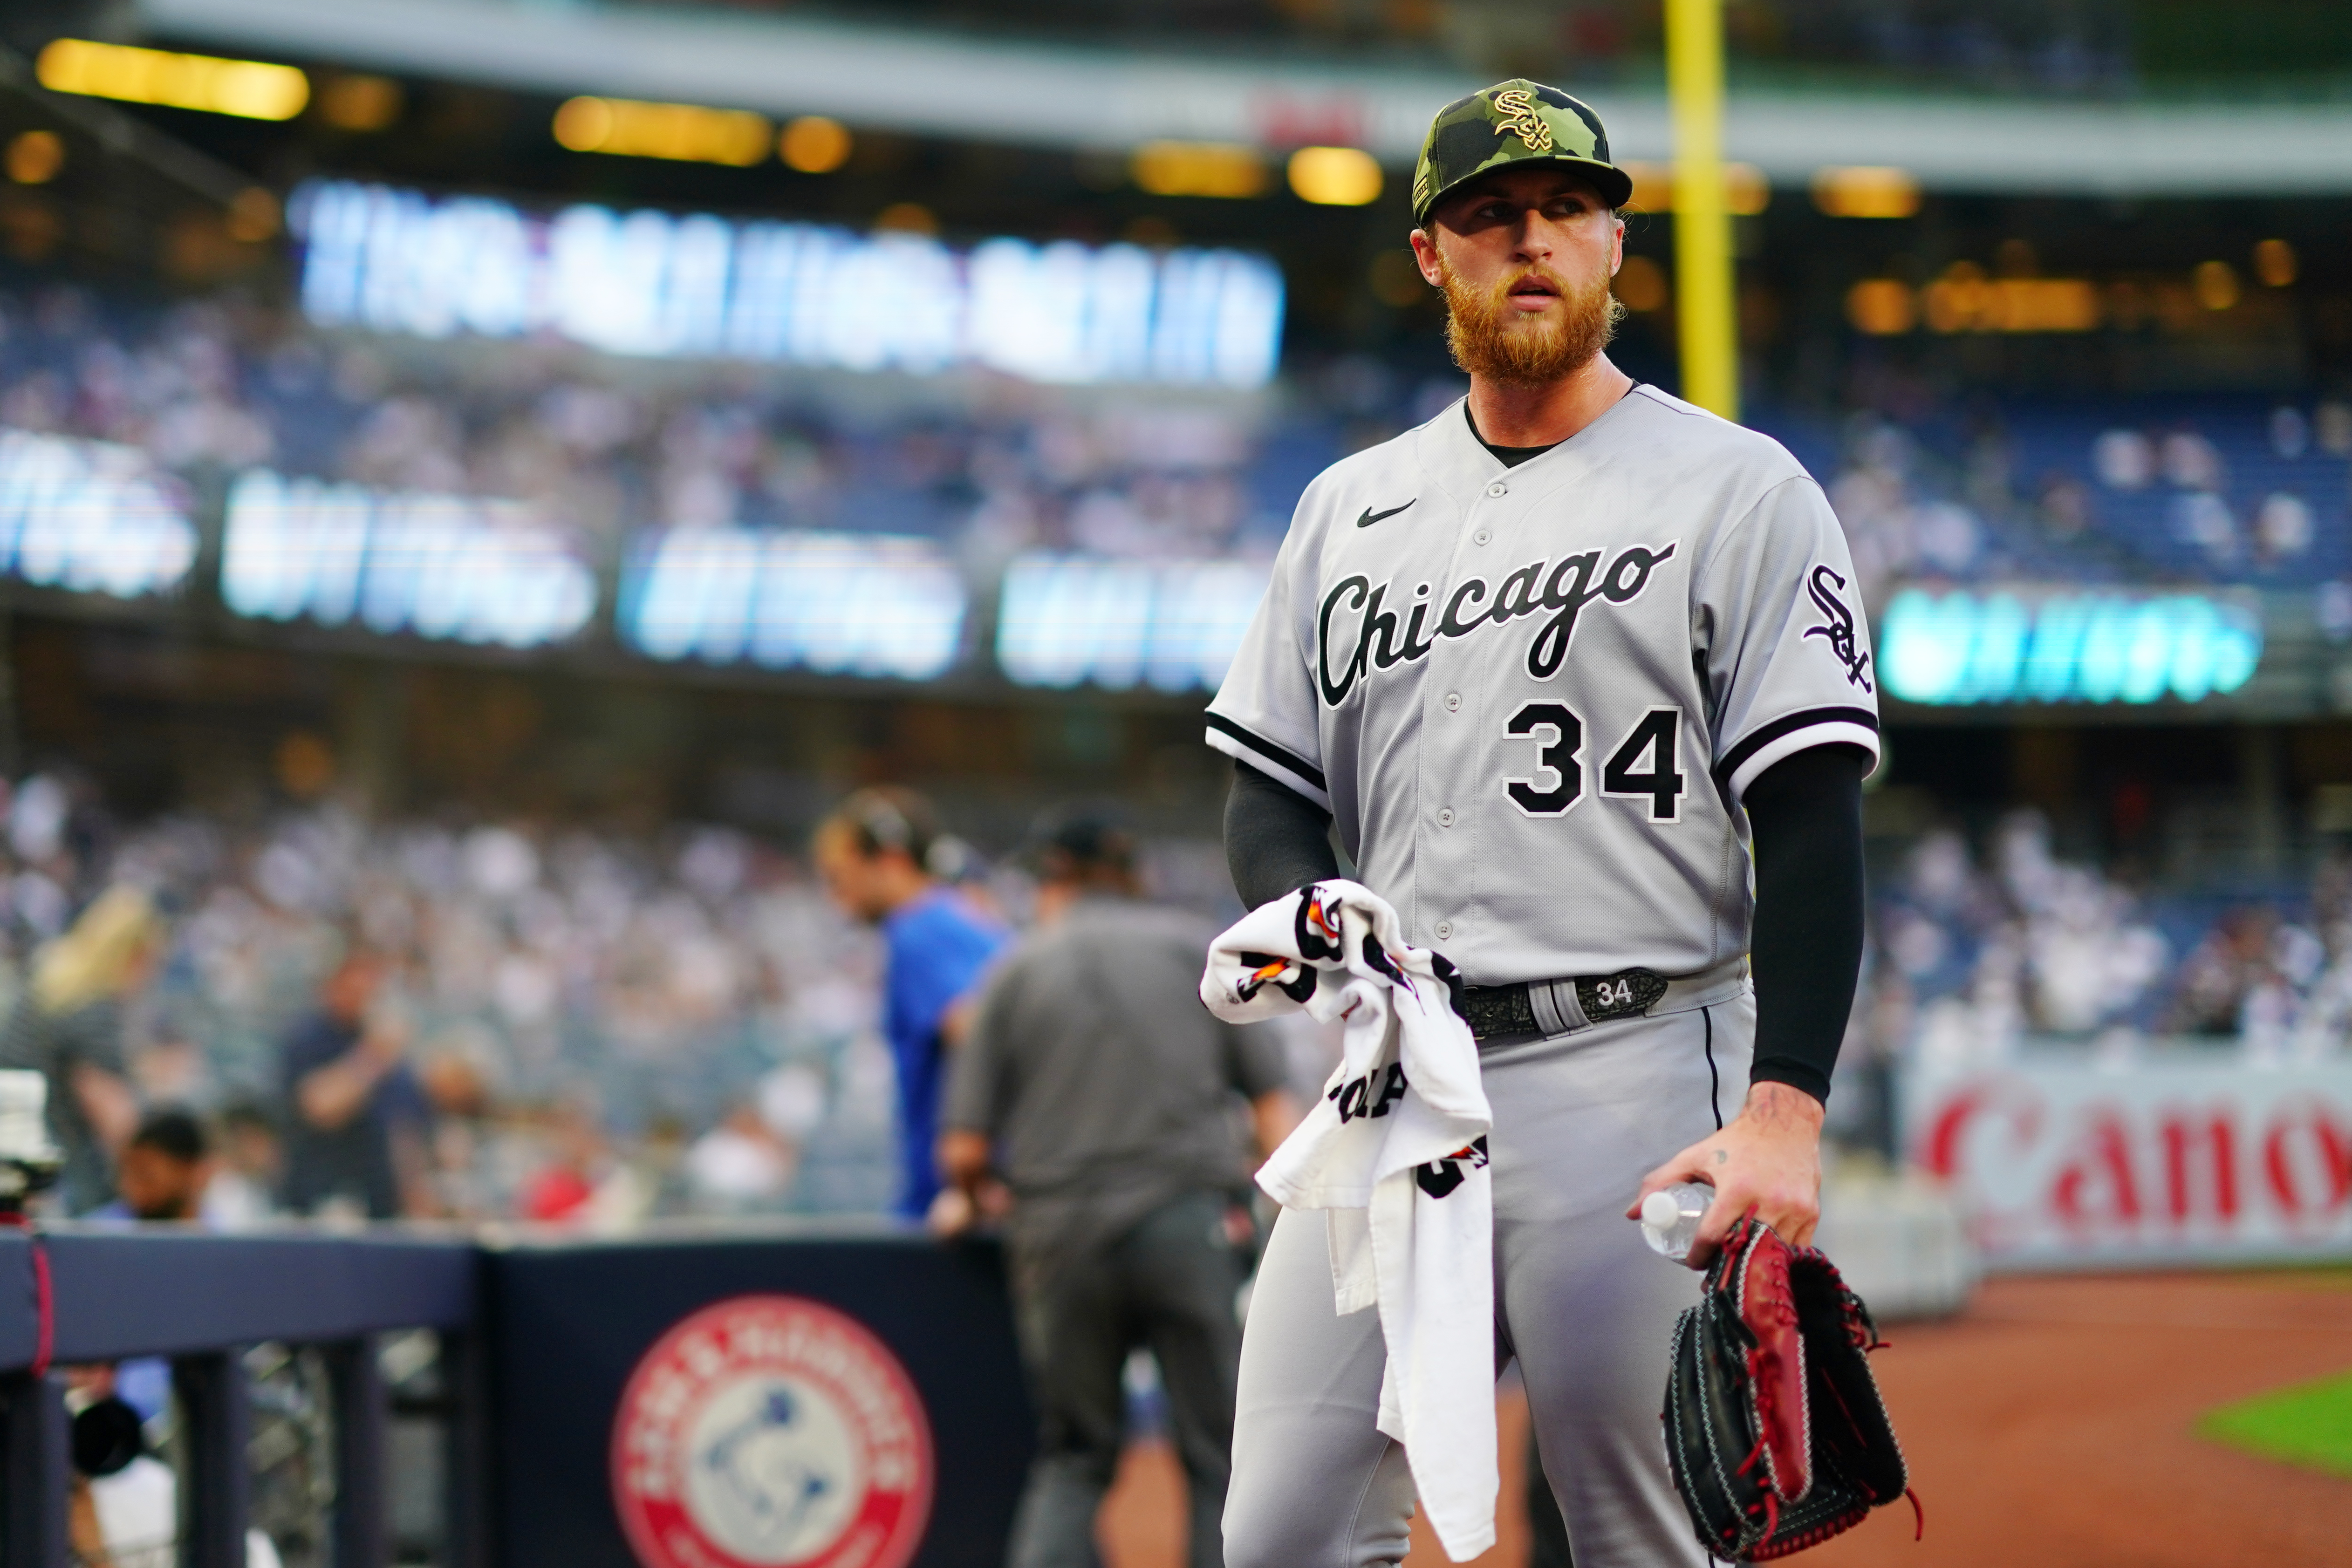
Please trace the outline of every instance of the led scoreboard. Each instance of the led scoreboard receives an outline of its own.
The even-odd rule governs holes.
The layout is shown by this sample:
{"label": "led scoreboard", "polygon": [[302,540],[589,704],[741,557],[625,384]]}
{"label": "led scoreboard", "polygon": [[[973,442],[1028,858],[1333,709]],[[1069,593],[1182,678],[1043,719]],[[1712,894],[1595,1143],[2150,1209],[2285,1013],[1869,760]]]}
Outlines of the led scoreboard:
{"label": "led scoreboard", "polygon": [[0,427],[0,572],[32,584],[127,600],[172,591],[180,585],[196,558],[198,539],[184,483],[159,467],[140,447]]}
{"label": "led scoreboard", "polygon": [[971,364],[1046,383],[1121,382],[1253,388],[1267,383],[1277,367],[1285,299],[1282,274],[1267,257],[1228,250],[987,239],[965,250],[908,233],[861,234],[829,225],[577,205],[542,215],[496,199],[427,194],[349,182],[314,181],[298,190],[289,214],[303,246],[300,287],[304,311],[314,322],[441,339],[463,333],[499,339],[549,333],[604,351],[640,356],[719,357],[851,370],[928,373]]}
{"label": "led scoreboard", "polygon": [[556,530],[522,502],[433,493],[384,491],[256,469],[240,476],[230,490],[225,523],[220,581],[224,601],[239,615],[278,621],[307,620],[323,626],[358,625],[375,632],[526,649],[568,639],[587,624],[598,602],[594,573]]}
{"label": "led scoreboard", "polygon": [[1886,691],[1906,701],[1935,706],[2036,702],[2147,704],[2166,698],[2189,703],[2236,692],[2252,677],[2263,657],[2264,640],[2259,610],[2225,595],[2108,590],[1996,589],[1980,592],[1911,588],[1897,592],[1883,614],[1877,642]]}

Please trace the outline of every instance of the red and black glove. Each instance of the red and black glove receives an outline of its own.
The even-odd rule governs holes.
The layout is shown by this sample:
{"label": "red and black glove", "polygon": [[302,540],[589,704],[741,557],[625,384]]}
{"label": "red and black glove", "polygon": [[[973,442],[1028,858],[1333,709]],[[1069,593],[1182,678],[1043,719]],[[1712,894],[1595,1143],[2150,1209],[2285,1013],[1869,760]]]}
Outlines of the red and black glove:
{"label": "red and black glove", "polygon": [[1818,1249],[1791,1249],[1768,1227],[1750,1217],[1735,1224],[1707,1273],[1701,1302],[1682,1314],[1675,1332],[1664,1417],[1671,1469],[1702,1545],[1716,1558],[1747,1562],[1782,1557],[1822,1542],[1857,1524],[1872,1509],[1909,1494],[1904,1459],[1864,1354],[1880,1343],[1868,1310]]}

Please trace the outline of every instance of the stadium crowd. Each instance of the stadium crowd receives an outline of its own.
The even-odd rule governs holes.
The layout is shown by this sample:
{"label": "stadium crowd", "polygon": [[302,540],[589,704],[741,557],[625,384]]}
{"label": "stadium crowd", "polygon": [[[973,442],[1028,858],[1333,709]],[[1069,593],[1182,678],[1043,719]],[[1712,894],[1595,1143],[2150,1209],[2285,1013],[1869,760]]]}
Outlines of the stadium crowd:
{"label": "stadium crowd", "polygon": [[278,312],[226,299],[147,310],[63,287],[0,299],[0,426],[140,446],[166,469],[196,479],[262,466],[397,490],[503,497],[531,502],[591,560],[610,560],[639,529],[713,525],[865,530],[960,542],[982,569],[1025,548],[1072,549],[1115,557],[1192,559],[1219,556],[1254,541],[1268,551],[1288,512],[1280,484],[1298,485],[1328,454],[1328,440],[1286,458],[1265,438],[1259,412],[1229,400],[1076,398],[995,376],[923,383],[899,378],[780,378],[727,367],[635,364],[551,345],[502,345],[482,352],[323,335]]}
{"label": "stadium crowd", "polygon": [[[877,1036],[882,959],[873,935],[837,913],[796,855],[722,827],[683,828],[656,841],[549,825],[362,821],[329,807],[242,824],[184,814],[122,827],[56,778],[30,778],[9,795],[0,987],[18,1036],[51,966],[119,1068],[120,1096],[65,1113],[92,1123],[76,1185],[94,1198],[111,1189],[94,1151],[126,1147],[141,1107],[197,1109],[211,1132],[215,1217],[241,1222],[290,1198],[327,1210],[624,1222],[650,1213],[887,1209],[899,1176],[891,1057]],[[400,489],[498,494],[533,501],[589,558],[612,561],[644,528],[728,524],[867,529],[940,538],[979,578],[1028,548],[1166,559],[1270,551],[1300,482],[1331,458],[1433,413],[1455,390],[1360,357],[1302,371],[1269,398],[1075,397],[997,378],[787,377],[719,366],[634,363],[549,345],[426,345],[326,332],[230,298],[153,308],[56,287],[0,298],[0,426],[133,444],[199,492],[257,465]],[[1760,417],[1825,482],[1873,609],[1906,580],[2319,583],[2322,630],[2352,638],[2352,406],[2180,400]],[[2310,886],[2237,899],[2142,889],[2054,854],[2048,824],[2024,813],[1979,836],[1930,830],[1885,863],[1851,1063],[1997,1055],[2028,1034],[2077,1035],[2122,1061],[2151,1036],[2229,1035],[2259,1059],[2329,1051],[2352,1019],[2352,871],[2330,862]],[[322,1189],[307,1171],[290,1051],[338,1006],[372,1046],[371,1106],[415,1145],[397,1171]],[[1027,889],[1010,870],[965,892],[1018,915]],[[1224,891],[1195,878],[1185,894],[1213,915]],[[58,1056],[58,1041],[22,1039],[16,1054]],[[100,894],[142,889],[142,916]]]}
{"label": "stadium crowd", "polygon": [[[881,1210],[896,1184],[890,1061],[874,1037],[877,956],[871,936],[836,914],[796,863],[738,833],[701,828],[656,844],[581,831],[536,834],[510,826],[366,825],[333,809],[291,813],[244,833],[192,815],[119,830],[66,785],[44,775],[22,782],[8,801],[7,964],[14,1041],[29,1009],[50,1015],[68,1047],[15,1059],[68,1065],[52,1087],[54,1121],[71,1122],[76,1064],[115,1072],[140,1103],[206,1113],[235,1197],[215,1206],[224,1219],[247,1218],[287,1199],[350,1219],[386,1214],[625,1221],[657,1211],[730,1212],[758,1207]],[[415,1140],[391,1186],[301,1134],[316,1110],[297,1081],[356,1039],[364,1040],[364,1110],[397,1145]],[[106,1190],[105,1172],[86,1170],[68,1203],[84,1208]],[[124,1113],[93,1141],[119,1147],[133,1118]],[[328,1048],[313,1043],[327,1021],[346,1026]]]}
{"label": "stadium crowd", "polygon": [[2295,588],[2352,575],[2352,533],[2345,526],[2352,483],[2352,405],[2326,401],[2311,407],[2205,400],[2010,408],[1971,422],[1943,415],[1903,423],[1864,412],[1836,429],[1801,419],[1762,422],[1825,481],[1874,609],[1902,581],[2212,582]]}
{"label": "stadium crowd", "polygon": [[[1044,389],[1002,377],[813,376],[716,363],[629,361],[558,345],[426,343],[321,330],[235,298],[149,307],[58,286],[0,298],[0,427],[123,442],[196,484],[258,466],[404,491],[519,497],[593,562],[611,562],[645,530],[725,524],[919,535],[948,543],[977,580],[1026,549],[1168,560],[1271,554],[1304,481],[1337,457],[1427,417],[1459,391],[1454,377],[1421,381],[1362,354],[1297,370],[1276,395],[1205,397]],[[1765,407],[1756,422],[1788,444],[1830,488],[1874,608],[1901,580],[2209,581],[2284,586],[2352,580],[2352,404],[2176,398],[1918,406],[1838,418]]]}
{"label": "stadium crowd", "polygon": [[[205,1217],[236,1226],[288,1207],[354,1220],[374,1214],[625,1226],[656,1213],[886,1212],[898,1197],[901,1164],[892,1055],[883,1042],[883,955],[875,934],[836,909],[798,853],[721,826],[687,828],[656,839],[527,823],[367,822],[334,806],[292,810],[245,825],[188,813],[123,825],[59,777],[37,774],[7,792],[0,1058],[52,1072],[53,1115],[69,1152],[68,1207],[86,1210],[120,1190],[115,1159],[145,1118],[193,1111],[207,1134]],[[2125,1062],[2149,1039],[2201,1036],[2255,1061],[2305,1059],[2337,1050],[2352,1019],[2352,861],[2329,860],[2305,894],[2244,902],[2143,891],[2053,854],[2048,824],[2026,811],[2000,821],[1976,854],[1960,831],[1937,827],[1891,852],[1845,1065],[1995,1060],[2027,1036],[2069,1036]],[[957,884],[954,894],[992,920],[1025,925],[1033,884],[1011,859]],[[356,1102],[395,1155],[388,1168],[320,1134],[349,1122]],[[1189,896],[1212,919],[1234,914],[1222,888]],[[93,1066],[121,1084],[115,1102],[89,1092]],[[358,1080],[321,1086],[311,1072],[330,1061]],[[1303,1079],[1318,1077],[1311,1046],[1296,1061]]]}
{"label": "stadium crowd", "polygon": [[2105,1061],[2126,1065],[2150,1039],[2200,1040],[2231,1046],[2254,1064],[2324,1057],[2341,1049],[2352,1014],[2352,862],[2338,852],[2321,861],[2306,889],[2279,886],[2266,895],[2137,888],[2092,864],[2067,862],[2054,855],[2049,821],[2031,809],[2010,813],[1991,830],[1979,857],[1960,831],[1940,827],[1906,844],[1878,889],[1870,959],[1857,1023],[1874,1057],[1918,1054],[1952,1065],[2000,1059],[2028,1035],[2090,1039]]}

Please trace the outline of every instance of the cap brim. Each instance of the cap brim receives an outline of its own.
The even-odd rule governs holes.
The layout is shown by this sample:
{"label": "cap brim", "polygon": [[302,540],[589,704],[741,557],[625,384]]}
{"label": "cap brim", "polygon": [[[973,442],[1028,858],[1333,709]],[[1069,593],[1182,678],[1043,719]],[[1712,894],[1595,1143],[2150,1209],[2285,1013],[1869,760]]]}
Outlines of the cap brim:
{"label": "cap brim", "polygon": [[1619,167],[1594,160],[1565,155],[1535,156],[1517,159],[1479,170],[1437,191],[1416,213],[1416,223],[1424,222],[1436,206],[1466,185],[1489,173],[1537,164],[1552,164],[1570,168],[1590,179],[1605,203],[1613,209],[1624,207],[1631,201],[1633,186],[1632,177]]}

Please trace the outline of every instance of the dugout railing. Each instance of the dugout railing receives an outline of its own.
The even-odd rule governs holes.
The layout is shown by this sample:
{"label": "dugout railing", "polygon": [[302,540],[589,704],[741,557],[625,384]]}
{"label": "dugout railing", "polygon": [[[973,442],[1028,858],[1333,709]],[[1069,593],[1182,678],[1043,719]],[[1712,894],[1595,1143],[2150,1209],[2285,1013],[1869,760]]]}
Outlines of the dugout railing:
{"label": "dugout railing", "polygon": [[440,1423],[441,1539],[436,1559],[446,1568],[488,1568],[488,1381],[479,1327],[481,1252],[472,1237],[291,1232],[229,1236],[63,1225],[37,1235],[0,1231],[0,1568],[72,1568],[68,1512],[73,1485],[68,1369],[150,1356],[168,1359],[178,1425],[178,1568],[246,1568],[251,1480],[247,1352],[262,1343],[316,1349],[331,1407],[331,1500],[320,1556],[332,1568],[384,1568],[391,1563],[390,1494],[392,1400],[377,1355],[380,1335],[428,1329],[439,1337],[438,1377],[423,1414]]}

